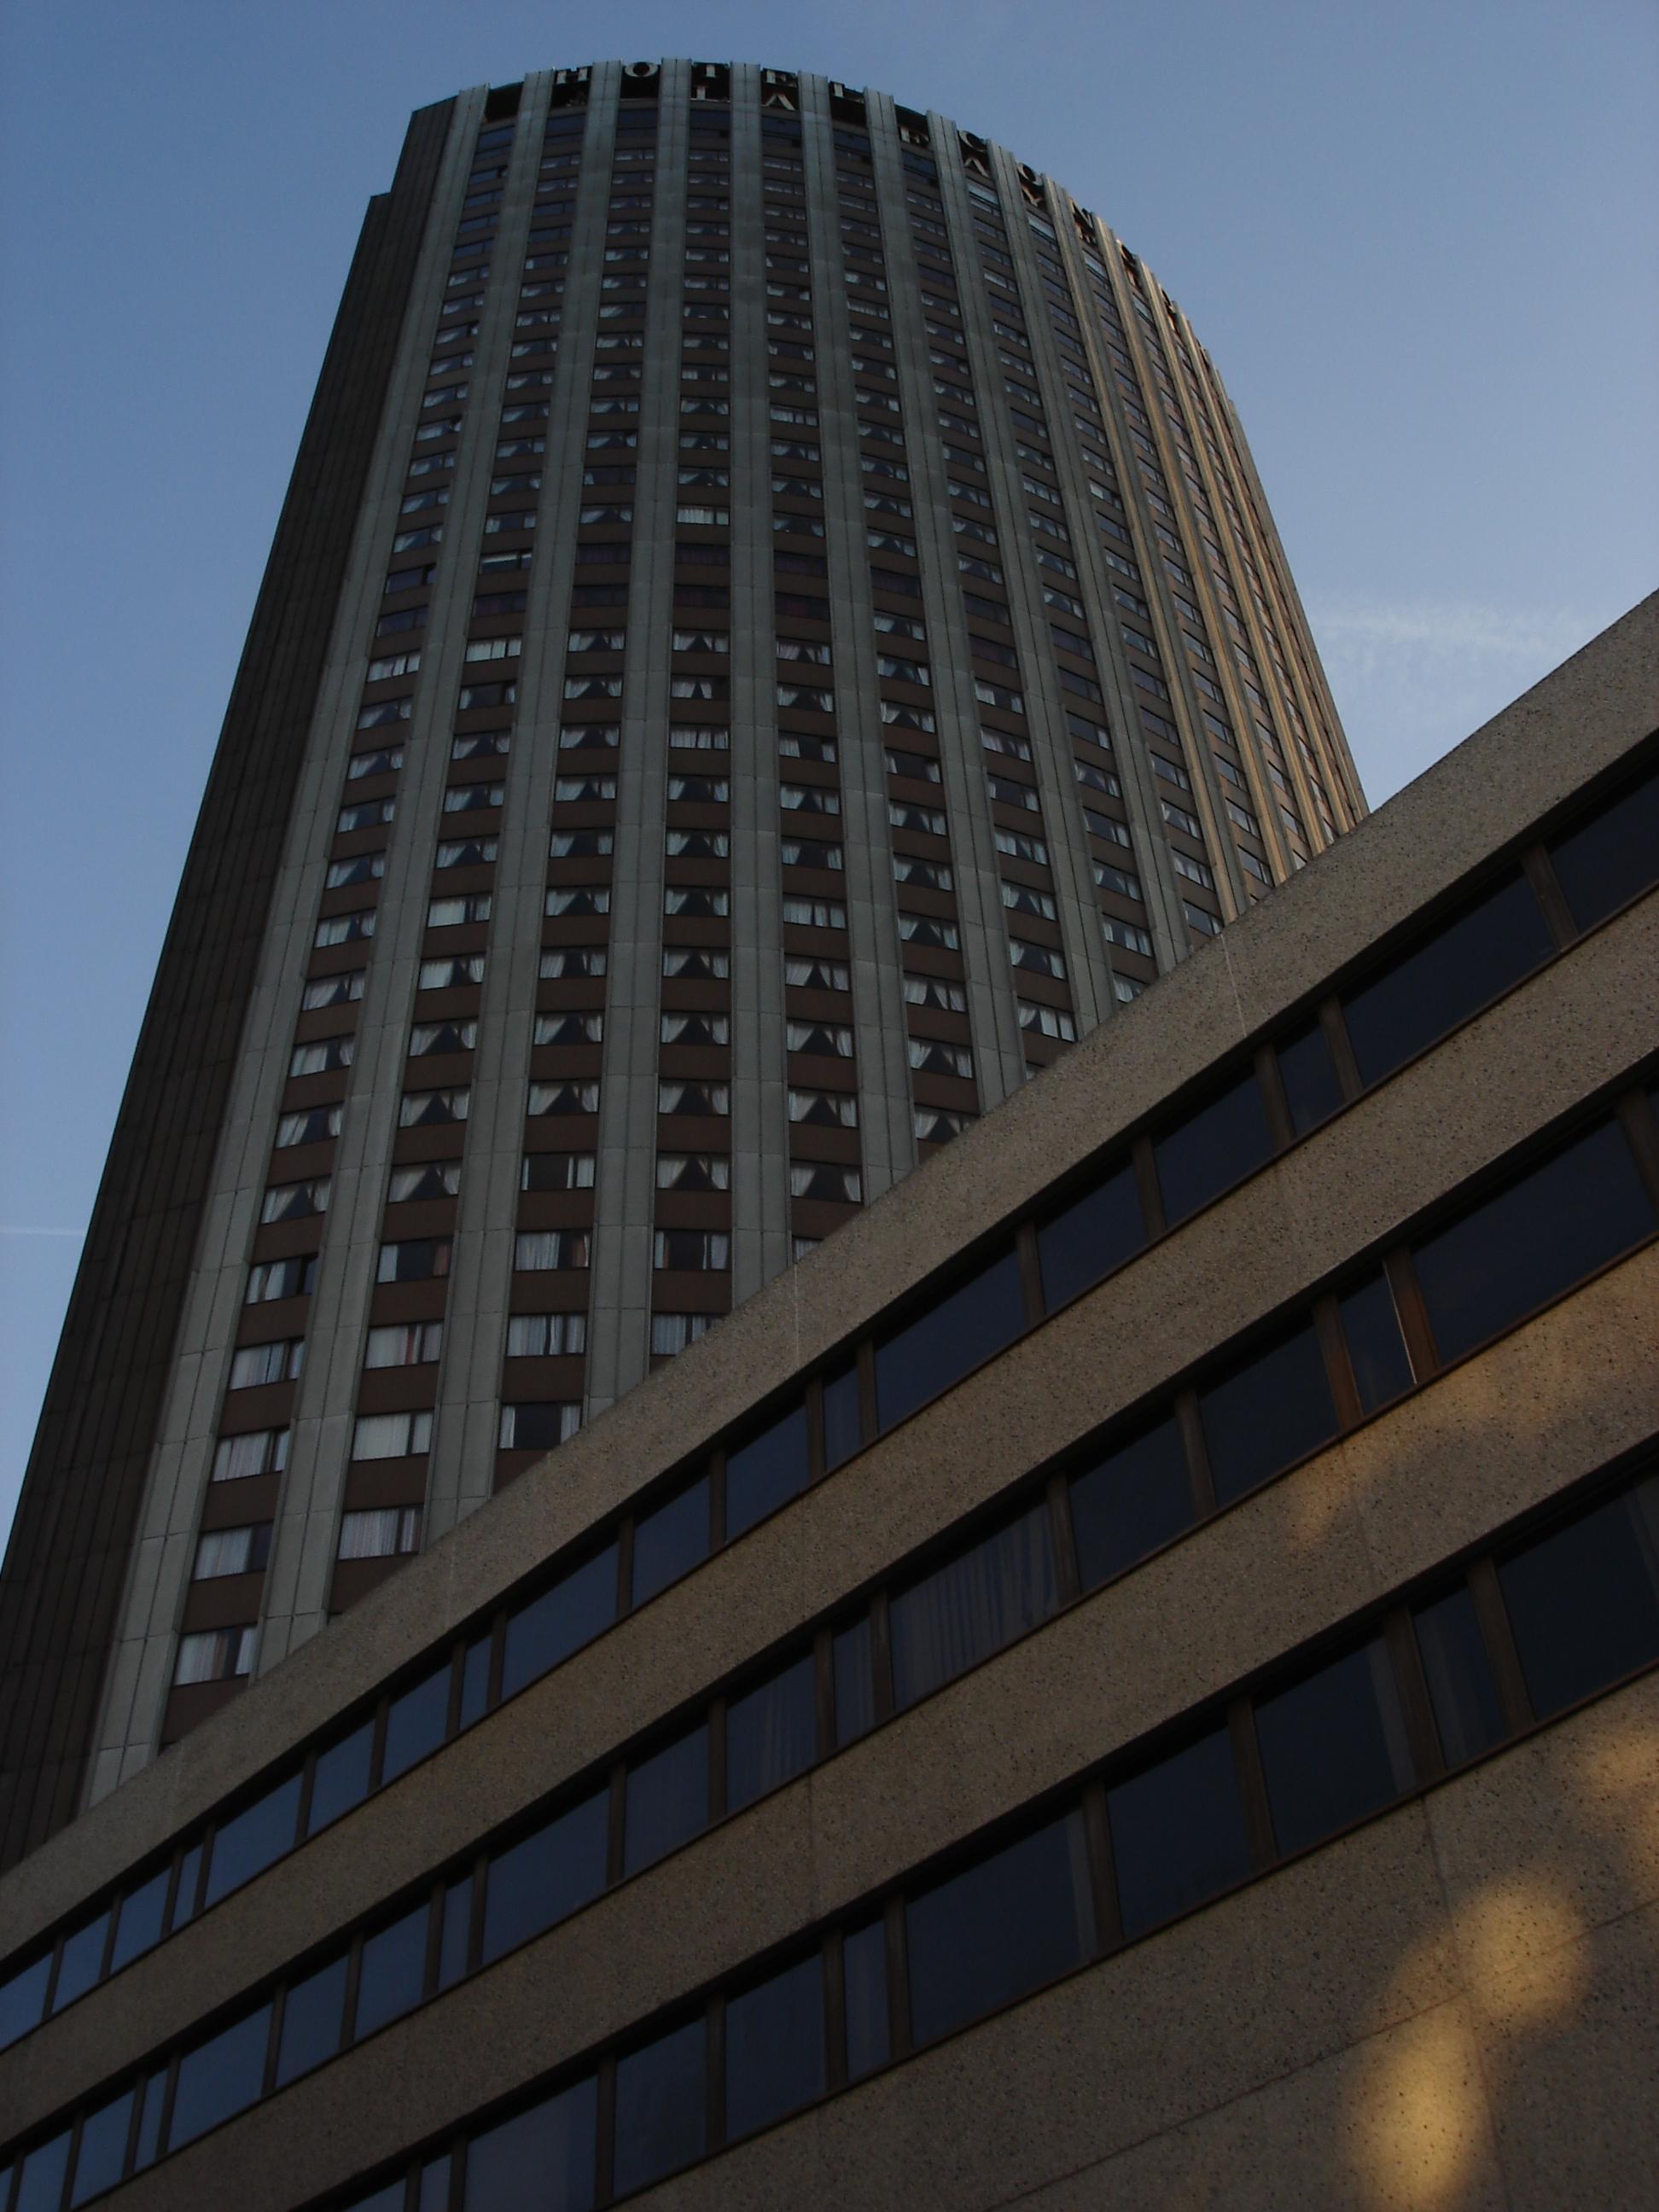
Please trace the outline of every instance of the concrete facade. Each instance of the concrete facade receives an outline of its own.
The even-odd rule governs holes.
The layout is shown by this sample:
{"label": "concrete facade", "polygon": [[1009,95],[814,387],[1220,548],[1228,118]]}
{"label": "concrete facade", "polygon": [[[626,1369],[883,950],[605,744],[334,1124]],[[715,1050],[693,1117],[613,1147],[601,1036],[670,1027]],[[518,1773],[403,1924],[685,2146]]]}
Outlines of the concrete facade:
{"label": "concrete facade", "polygon": [[[1648,1670],[1551,1720],[1511,1715],[1491,1753],[637,2197],[642,2204],[1634,2206],[1650,2201],[1659,2157],[1649,2092],[1656,2057],[1655,1678]],[[1404,1618],[1466,1566],[1471,1588],[1513,1532],[1651,1468],[1659,1429],[1659,1250],[1650,1227],[1620,1257],[1100,1588],[591,1903],[127,2183],[112,2202],[345,2209],[404,2167],[416,2173],[566,2068],[599,2064],[1040,1802],[1160,1741],[1183,1714],[1229,1711],[1291,1654]],[[1659,1039],[1659,888],[1563,940],[1553,956],[1396,1071],[466,1730],[0,2056],[0,2098],[24,2154],[398,1900],[473,1863],[485,1838],[623,1759],[772,1649],[832,1627],[1104,1425],[1212,1372],[1216,1355],[1341,1290],[1368,1257],[1407,1251],[1586,1119],[1613,1110],[1633,1132],[1652,1218],[1656,1133],[1651,1102]],[[1459,909],[1604,794],[1653,775],[1659,727],[1659,601],[1649,601],[1382,810],[1341,847],[0,1882],[0,1978],[307,1743],[526,1588],[526,1565],[579,1546],[1137,1131],[1158,1131],[1215,1066],[1284,1037],[1304,1012]],[[483,2212],[458,2163],[437,2204]]]}

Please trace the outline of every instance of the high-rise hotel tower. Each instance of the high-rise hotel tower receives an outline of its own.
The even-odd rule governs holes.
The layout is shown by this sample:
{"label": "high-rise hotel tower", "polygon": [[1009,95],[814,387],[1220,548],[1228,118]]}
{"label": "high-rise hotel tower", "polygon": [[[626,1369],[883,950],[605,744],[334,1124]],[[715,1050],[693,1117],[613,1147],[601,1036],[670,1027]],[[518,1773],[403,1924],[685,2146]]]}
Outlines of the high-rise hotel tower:
{"label": "high-rise hotel tower", "polygon": [[417,112],[390,191],[371,204],[283,510],[114,1138],[7,1562],[3,1596],[4,1857],[27,1851],[283,1656],[1354,825],[1365,805],[1243,436],[1207,354],[1147,267],[1054,181],[954,124],[816,76],[673,60],[552,70]]}

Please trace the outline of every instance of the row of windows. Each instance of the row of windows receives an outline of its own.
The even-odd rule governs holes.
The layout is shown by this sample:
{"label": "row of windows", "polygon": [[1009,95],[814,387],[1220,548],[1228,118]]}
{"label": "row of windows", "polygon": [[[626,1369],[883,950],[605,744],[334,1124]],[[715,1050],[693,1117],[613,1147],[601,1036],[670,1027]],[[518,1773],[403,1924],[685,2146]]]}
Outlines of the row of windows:
{"label": "row of windows", "polygon": [[[425,2204],[517,2206],[530,2185],[547,2204],[586,2205],[625,2196],[1022,1998],[1373,1817],[1659,1660],[1659,1478],[1647,1473],[1495,1541],[1473,1560],[1358,1617],[1018,1814],[975,1836],[818,1930],[793,1959],[726,1977],[642,2039],[624,2034],[538,2091],[538,2102],[438,2152],[437,2168],[402,2172],[353,2208],[401,2207],[418,2181]],[[707,1787],[691,1758],[671,1772],[635,1768],[494,1852],[454,1869],[398,1917],[372,1928],[204,2041],[186,2045],[22,2155],[12,2212],[78,2203],[193,2140],[548,1929],[669,1850],[708,1819]],[[789,1723],[744,1717],[734,1701],[737,1799],[786,1778]]]}

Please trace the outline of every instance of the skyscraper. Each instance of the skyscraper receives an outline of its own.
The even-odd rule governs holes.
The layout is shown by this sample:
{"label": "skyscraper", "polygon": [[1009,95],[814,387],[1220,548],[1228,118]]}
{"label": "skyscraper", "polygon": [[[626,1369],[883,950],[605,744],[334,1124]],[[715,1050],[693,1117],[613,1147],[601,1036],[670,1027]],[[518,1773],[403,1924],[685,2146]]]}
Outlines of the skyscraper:
{"label": "skyscraper", "polygon": [[673,62],[556,70],[416,115],[391,192],[371,205],[283,515],[121,1115],[20,1511],[4,1582],[5,1855],[13,1859],[198,1723],[1216,933],[1361,817],[1364,804],[1242,433],[1206,354],[1149,270],[1057,184],[953,124],[818,78],[749,66]]}

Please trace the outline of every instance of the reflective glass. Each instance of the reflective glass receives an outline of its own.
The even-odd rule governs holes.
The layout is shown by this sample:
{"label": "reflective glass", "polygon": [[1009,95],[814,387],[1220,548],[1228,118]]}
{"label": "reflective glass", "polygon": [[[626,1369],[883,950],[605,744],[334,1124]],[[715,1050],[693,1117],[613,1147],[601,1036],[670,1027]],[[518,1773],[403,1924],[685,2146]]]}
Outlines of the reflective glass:
{"label": "reflective glass", "polygon": [[859,1450],[862,1440],[857,1363],[853,1361],[838,1371],[825,1376],[823,1388],[825,1468],[834,1468]]}
{"label": "reflective glass", "polygon": [[880,1917],[846,1934],[842,1949],[848,2079],[854,2081],[887,2061],[890,2051],[884,1924]]}
{"label": "reflective glass", "polygon": [[875,1358],[878,1425],[885,1430],[933,1398],[1018,1336],[1025,1326],[1024,1303],[1017,1258],[1012,1250],[876,1346]]}
{"label": "reflective glass", "polygon": [[1146,1243],[1146,1231],[1133,1169],[1124,1164],[1038,1229],[1037,1240],[1045,1310],[1051,1312],[1130,1257]]}
{"label": "reflective glass", "polygon": [[1271,1156],[1273,1147],[1264,1098],[1253,1069],[1154,1141],[1153,1148],[1166,1223],[1170,1227],[1248,1175]]}
{"label": "reflective glass", "polygon": [[1191,1525],[1193,1512],[1186,1455],[1172,1415],[1120,1444],[1098,1462],[1073,1476],[1069,1486],[1072,1522],[1081,1587],[1087,1591],[1105,1582]]}
{"label": "reflective glass", "polygon": [[252,2104],[260,2096],[272,2009],[269,2002],[184,2055],[179,2064],[167,2143],[173,2151]]}
{"label": "reflective glass", "polygon": [[447,1730],[452,1668],[448,1661],[392,1700],[388,1709],[381,1774],[383,1787],[442,1744]]}
{"label": "reflective glass", "polygon": [[906,1915],[913,2034],[920,2046],[981,2014],[1006,2004],[1084,1960],[1093,1947],[1093,1935],[1081,1816],[1074,1812],[1022,1838],[919,1894],[907,1904]]}
{"label": "reflective glass", "polygon": [[1413,1618],[1442,1752],[1449,1766],[1458,1766],[1497,1743],[1504,1733],[1501,1707],[1471,1595],[1466,1585],[1460,1585],[1439,1599],[1415,1608]]}
{"label": "reflective glass", "polygon": [[447,1886],[442,1902],[438,1973],[438,1990],[447,1990],[466,1972],[472,1904],[472,1881],[470,1875]]}
{"label": "reflective glass", "polygon": [[285,1997],[278,2045],[276,2084],[280,2087],[336,2054],[340,2049],[349,1960],[345,1954],[289,1986]]}
{"label": "reflective glass", "polygon": [[486,1711],[492,1639],[486,1634],[468,1645],[464,1656],[461,1692],[458,1720],[458,1732],[472,1726]]}
{"label": "reflective glass", "polygon": [[1527,1687],[1537,1715],[1543,1719],[1659,1657],[1659,1480],[1651,1479],[1519,1549],[1499,1565],[1499,1579]]}
{"label": "reflective glass", "polygon": [[70,2207],[78,2206],[100,2191],[114,2185],[122,2176],[135,2092],[131,2087],[109,2102],[90,2112],[84,2122],[76,2156],[74,2179],[69,2199]]}
{"label": "reflective glass", "polygon": [[54,2012],[59,2011],[90,1988],[99,1980],[110,1917],[107,1909],[92,1921],[69,1933],[64,1941],[52,2002]]}
{"label": "reflective glass", "polygon": [[1468,1017],[1550,957],[1553,944],[1541,912],[1527,883],[1517,873],[1343,1001],[1346,1024],[1363,1083],[1375,1083]]}
{"label": "reflective glass", "polygon": [[808,1473],[806,1412],[804,1404],[794,1407],[757,1435],[727,1455],[726,1468],[726,1524],[728,1538],[736,1536],[805,1487]]}
{"label": "reflective glass", "polygon": [[1041,1503],[892,1597],[888,1613],[896,1705],[902,1708],[947,1681],[1046,1619],[1056,1603],[1054,1565],[1046,1503]]}
{"label": "reflective glass", "polygon": [[171,1869],[165,1866],[147,1881],[128,1893],[121,1902],[110,1965],[112,1973],[149,1950],[161,1939]]}
{"label": "reflective glass", "polygon": [[482,1957],[485,1964],[550,1925],[599,1893],[605,1881],[609,1795],[603,1790],[496,1855],[490,1863],[487,1877]]}
{"label": "reflective glass", "polygon": [[473,2137],[466,2147],[465,2212],[588,2212],[593,2203],[598,2083],[592,2075],[503,2124]]}
{"label": "reflective glass", "polygon": [[245,1883],[295,1846],[302,1777],[296,1773],[219,1827],[213,1837],[204,1899],[204,1908]]}
{"label": "reflective glass", "polygon": [[348,1735],[319,1751],[315,1760],[307,1833],[314,1835],[368,1796],[374,1740],[374,1721],[365,1722]]}
{"label": "reflective glass", "polygon": [[181,1858],[179,1878],[174,1893],[171,1927],[174,1931],[187,1923],[196,1912],[204,1845],[198,1842],[186,1849]]}
{"label": "reflective glass", "polygon": [[14,2212],[58,2212],[68,2168],[71,2136],[68,2130],[29,2151],[21,2160]]}
{"label": "reflective glass", "polygon": [[1553,841],[1549,849],[1557,878],[1575,922],[1586,930],[1659,880],[1659,774],[1650,772],[1644,780],[1599,811],[1582,826]]}
{"label": "reflective glass", "polygon": [[1250,1854],[1229,1730],[1224,1725],[1207,1733],[1107,1790],[1107,1803],[1121,1914],[1125,1938],[1133,1938],[1246,1878],[1251,1870]]}
{"label": "reflective glass", "polygon": [[1321,1025],[1316,1022],[1277,1047],[1277,1056],[1292,1125],[1298,1136],[1304,1134],[1338,1109],[1342,1103],[1340,1086]]}
{"label": "reflective glass", "polygon": [[1416,1271],[1441,1357],[1449,1361],[1522,1318],[1652,1232],[1656,1217],[1619,1124],[1607,1121],[1589,1132],[1516,1182],[1413,1248]]}
{"label": "reflective glass", "polygon": [[52,1957],[48,1953],[16,1973],[0,1987],[0,2050],[37,2026],[42,2019],[52,1966]]}
{"label": "reflective glass", "polygon": [[683,2167],[702,2154],[706,2147],[705,2026],[701,2018],[619,2059],[617,2068],[614,2189],[618,2196]]}
{"label": "reflective glass", "polygon": [[425,1900],[393,1923],[363,1939],[353,2039],[357,2042],[415,2007],[423,1994],[430,1907]]}
{"label": "reflective glass", "polygon": [[1310,1672],[1285,1689],[1255,1703],[1255,1724],[1275,1833],[1280,1850],[1290,1854],[1358,1820],[1413,1786],[1413,1776],[1392,1673],[1381,1637]]}
{"label": "reflective glass", "polygon": [[822,2094],[826,2085],[822,1960],[816,1954],[727,2002],[726,2008],[726,2128],[730,2141],[764,2127]]}
{"label": "reflective glass", "polygon": [[1199,1406],[1218,1504],[1228,1504],[1332,1437],[1337,1430],[1336,1416],[1322,1352],[1312,1325],[1307,1325],[1238,1364],[1199,1393]]}
{"label": "reflective glass", "polygon": [[875,1713],[872,1638],[869,1618],[866,1614],[835,1635],[832,1644],[832,1667],[835,1684],[836,1730],[837,1745],[846,1745],[869,1730],[874,1725]]}
{"label": "reflective glass", "polygon": [[816,1663],[810,1653],[746,1692],[732,1698],[726,1707],[726,1808],[735,1811],[811,1765],[817,1754]]}
{"label": "reflective glass", "polygon": [[614,1542],[509,1616],[506,1628],[501,1690],[503,1701],[555,1666],[611,1625],[615,1619],[617,1565]]}
{"label": "reflective glass", "polygon": [[707,1477],[701,1478],[654,1510],[641,1516],[635,1523],[633,1569],[633,1601],[637,1607],[681,1577],[707,1557],[709,1540],[709,1495]]}
{"label": "reflective glass", "polygon": [[1413,1379],[1391,1290],[1385,1275],[1381,1272],[1339,1300],[1340,1316],[1362,1409],[1368,1414],[1411,1389]]}
{"label": "reflective glass", "polygon": [[703,1723],[629,1769],[625,1784],[624,1871],[630,1874],[650,1864],[705,1827],[708,1815],[708,1730]]}

